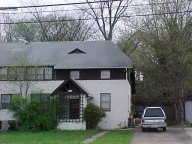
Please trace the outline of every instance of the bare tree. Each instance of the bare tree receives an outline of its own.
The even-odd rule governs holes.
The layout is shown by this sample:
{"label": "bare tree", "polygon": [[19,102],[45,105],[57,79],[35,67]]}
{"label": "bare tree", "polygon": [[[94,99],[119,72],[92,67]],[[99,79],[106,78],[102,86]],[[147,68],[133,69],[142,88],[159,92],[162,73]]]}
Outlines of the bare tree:
{"label": "bare tree", "polygon": [[128,5],[130,4],[131,0],[124,0],[126,1],[121,0],[119,1],[111,0],[103,2],[102,0],[96,4],[92,3],[91,2],[90,0],[86,0],[86,1],[88,4],[89,8],[85,9],[81,9],[84,10],[82,11],[87,13],[94,19],[95,19],[97,25],[105,40],[112,40],[113,36],[113,31],[114,33],[115,26],[120,19],[124,14],[127,9],[128,9]]}

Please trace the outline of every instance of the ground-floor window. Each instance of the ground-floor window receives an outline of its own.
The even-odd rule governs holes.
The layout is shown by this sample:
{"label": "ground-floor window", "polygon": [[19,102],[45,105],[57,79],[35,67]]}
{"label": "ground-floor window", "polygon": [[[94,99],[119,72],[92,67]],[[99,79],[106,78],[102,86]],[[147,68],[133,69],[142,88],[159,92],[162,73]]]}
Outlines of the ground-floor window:
{"label": "ground-floor window", "polygon": [[2,94],[1,97],[1,109],[8,109],[9,103],[11,98],[11,94]]}

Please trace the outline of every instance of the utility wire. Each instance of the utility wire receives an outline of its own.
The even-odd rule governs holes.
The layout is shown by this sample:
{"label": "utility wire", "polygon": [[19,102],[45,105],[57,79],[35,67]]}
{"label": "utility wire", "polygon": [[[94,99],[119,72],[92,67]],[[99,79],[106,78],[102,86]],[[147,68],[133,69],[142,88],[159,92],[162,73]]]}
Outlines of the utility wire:
{"label": "utility wire", "polygon": [[[122,18],[138,17],[148,16],[161,15],[171,14],[184,13],[191,13],[192,11],[192,10],[187,10],[189,11],[174,12],[167,12],[161,13],[151,14],[153,13],[149,14],[144,14],[130,15],[131,16],[127,15],[119,16]],[[40,21],[43,23],[47,23],[51,22],[52,23],[62,21],[74,21],[83,20],[81,21],[95,20],[96,18],[79,18],[81,19],[67,19],[51,20],[44,20]],[[39,22],[31,21],[22,21],[24,22],[20,21],[22,22],[6,22],[0,23],[1,24],[9,24],[7,25],[16,24],[28,24],[26,23],[33,24],[37,23]],[[98,18],[96,19],[101,19],[103,18]],[[104,17],[107,18],[111,18],[109,17]],[[113,18],[117,18],[115,17],[110,17]]]}
{"label": "utility wire", "polygon": [[[14,10],[21,9],[32,8],[47,7],[51,7],[62,6],[77,5],[89,4],[88,3],[90,4],[99,3],[104,3],[110,1],[108,0],[104,0],[102,1],[97,1],[83,2],[70,3],[60,4],[56,4],[42,5],[27,6],[23,6],[11,7],[0,7],[0,10]],[[112,0],[115,1],[122,1],[120,0]]]}
{"label": "utility wire", "polygon": [[[57,12],[72,11],[77,11],[88,10],[92,8],[80,8],[79,9],[75,9],[63,10],[55,10],[41,11],[37,11],[40,13]],[[18,14],[29,14],[36,13],[38,12],[27,11],[25,12],[4,12],[0,14],[15,14],[13,15]],[[134,5],[130,5],[129,8],[132,7],[147,6],[152,5],[150,4],[140,4],[136,5],[136,4]],[[17,11],[18,7],[13,7],[15,8],[11,7],[0,7],[0,10],[9,10],[6,8],[11,8],[16,9]],[[167,4],[167,3],[153,3],[155,5],[160,5]],[[63,5],[65,4],[55,4],[55,5],[59,5],[59,6]],[[67,4],[64,5],[69,5],[73,4],[71,3],[67,3]],[[99,1],[95,1],[95,3],[101,2]],[[169,4],[174,2],[168,2],[168,3]],[[94,9],[100,9],[98,8],[93,8]],[[119,7],[123,7],[125,6],[121,6]],[[32,7],[34,6],[29,6]],[[104,2],[103,0],[102,2]]]}

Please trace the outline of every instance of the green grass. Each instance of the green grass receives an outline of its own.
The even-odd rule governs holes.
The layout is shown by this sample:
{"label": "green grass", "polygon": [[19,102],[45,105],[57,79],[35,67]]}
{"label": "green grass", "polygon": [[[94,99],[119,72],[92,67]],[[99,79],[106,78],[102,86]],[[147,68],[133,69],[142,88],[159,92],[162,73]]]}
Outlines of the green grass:
{"label": "green grass", "polygon": [[94,130],[78,131],[66,131],[52,130],[54,131],[36,132],[0,132],[0,144],[81,144],[79,143],[86,139],[97,133],[99,131]]}
{"label": "green grass", "polygon": [[103,136],[99,138],[95,141],[92,143],[90,144],[130,144],[133,136],[133,131],[131,130],[126,130],[124,131],[112,131]]}

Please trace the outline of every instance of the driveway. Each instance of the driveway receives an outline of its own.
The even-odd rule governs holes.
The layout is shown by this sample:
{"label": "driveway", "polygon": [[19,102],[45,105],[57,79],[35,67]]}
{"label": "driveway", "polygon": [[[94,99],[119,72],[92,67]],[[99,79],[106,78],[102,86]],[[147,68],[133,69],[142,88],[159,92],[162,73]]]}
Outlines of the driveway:
{"label": "driveway", "polygon": [[192,137],[189,136],[186,132],[186,131],[180,128],[167,128],[167,130],[166,132],[151,130],[146,132],[142,132],[141,129],[141,127],[137,127],[136,129],[135,127],[135,133],[132,142],[132,144],[192,144]]}

